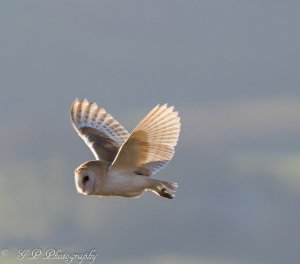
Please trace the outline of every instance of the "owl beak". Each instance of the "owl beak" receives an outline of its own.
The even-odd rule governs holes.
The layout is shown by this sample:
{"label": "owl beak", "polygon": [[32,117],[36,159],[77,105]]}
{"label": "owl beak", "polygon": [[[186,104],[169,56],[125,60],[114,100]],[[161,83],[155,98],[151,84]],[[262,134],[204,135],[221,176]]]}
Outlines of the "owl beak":
{"label": "owl beak", "polygon": [[84,184],[82,188],[82,193],[86,195],[87,195],[86,190],[86,185]]}

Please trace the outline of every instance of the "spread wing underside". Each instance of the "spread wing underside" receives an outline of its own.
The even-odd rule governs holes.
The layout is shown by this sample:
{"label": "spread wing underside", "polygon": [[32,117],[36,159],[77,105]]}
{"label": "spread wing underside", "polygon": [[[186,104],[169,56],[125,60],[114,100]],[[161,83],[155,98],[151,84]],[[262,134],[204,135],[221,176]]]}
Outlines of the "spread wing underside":
{"label": "spread wing underside", "polygon": [[71,107],[70,116],[71,122],[74,128],[78,134],[85,142],[91,150],[97,160],[102,160],[112,162],[115,158],[121,145],[126,141],[129,136],[129,134],[126,129],[115,120],[110,114],[106,112],[104,108],[98,107],[96,103],[89,103],[87,99],[80,100],[75,99]]}
{"label": "spread wing underside", "polygon": [[178,139],[180,130],[180,118],[178,117],[178,113],[173,111],[173,107],[169,107],[166,105],[161,106],[157,105],[142,119],[119,150],[117,155],[112,165],[112,169],[119,170],[133,170],[138,174],[150,176],[166,166],[173,156]]}

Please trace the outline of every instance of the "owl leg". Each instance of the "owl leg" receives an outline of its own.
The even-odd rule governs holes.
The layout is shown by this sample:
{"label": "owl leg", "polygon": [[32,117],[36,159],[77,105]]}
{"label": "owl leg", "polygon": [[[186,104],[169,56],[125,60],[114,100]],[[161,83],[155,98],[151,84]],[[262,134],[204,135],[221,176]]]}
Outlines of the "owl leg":
{"label": "owl leg", "polygon": [[177,183],[168,182],[159,180],[154,180],[153,178],[154,182],[150,189],[151,191],[160,196],[165,198],[172,199],[175,197],[175,193],[177,189],[178,185]]}

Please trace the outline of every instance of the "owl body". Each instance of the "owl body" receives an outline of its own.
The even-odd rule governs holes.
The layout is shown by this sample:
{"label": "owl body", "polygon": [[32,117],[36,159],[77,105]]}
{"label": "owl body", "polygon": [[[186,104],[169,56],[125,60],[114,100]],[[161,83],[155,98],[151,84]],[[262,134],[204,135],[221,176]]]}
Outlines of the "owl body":
{"label": "owl body", "polygon": [[96,160],[89,161],[85,162],[75,169],[75,184],[78,192],[85,195],[109,196],[138,197],[148,190],[162,197],[172,199],[177,188],[177,183],[168,182],[152,178],[151,176],[166,165],[172,157],[174,153],[174,148],[178,139],[180,128],[180,121],[177,112],[173,112],[173,108],[166,105],[154,107],[142,120],[130,135],[111,115],[109,115],[103,108],[99,108],[95,103],[90,103],[85,99],[80,101],[76,99],[71,108],[71,121],[74,128],[90,148],[95,156]]}
{"label": "owl body", "polygon": [[158,180],[145,176],[141,177],[141,175],[128,171],[117,171],[111,170],[109,163],[101,161],[88,161],[78,167],[75,171],[75,184],[77,187],[77,191],[85,195],[110,196],[138,197],[144,193],[144,191],[150,190],[158,193],[165,187],[167,189],[171,188],[172,189],[176,188],[176,184],[174,182],[172,186],[167,187],[170,183]]}

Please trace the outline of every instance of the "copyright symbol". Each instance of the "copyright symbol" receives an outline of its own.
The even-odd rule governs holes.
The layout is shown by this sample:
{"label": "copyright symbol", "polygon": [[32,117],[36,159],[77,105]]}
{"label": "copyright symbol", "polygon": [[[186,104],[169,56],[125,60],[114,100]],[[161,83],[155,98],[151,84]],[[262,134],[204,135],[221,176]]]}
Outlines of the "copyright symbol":
{"label": "copyright symbol", "polygon": [[9,250],[5,248],[1,250],[1,254],[4,256],[7,256],[9,254]]}

